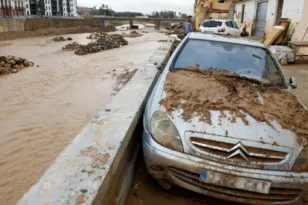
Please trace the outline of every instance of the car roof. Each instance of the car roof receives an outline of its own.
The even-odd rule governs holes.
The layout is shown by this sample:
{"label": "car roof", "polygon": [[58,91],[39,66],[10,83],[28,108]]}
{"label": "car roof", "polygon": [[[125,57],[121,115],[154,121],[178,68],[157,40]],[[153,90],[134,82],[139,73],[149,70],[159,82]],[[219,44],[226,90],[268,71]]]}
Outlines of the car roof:
{"label": "car roof", "polygon": [[228,21],[232,21],[234,20],[226,19],[208,19],[204,20],[204,22],[209,21],[219,21],[224,22]]}
{"label": "car roof", "polygon": [[245,45],[250,46],[258,47],[263,48],[267,48],[265,45],[257,41],[251,40],[245,38],[239,37],[225,36],[212,34],[198,33],[190,33],[188,37],[190,39],[204,40],[213,41],[223,42],[237,44]]}

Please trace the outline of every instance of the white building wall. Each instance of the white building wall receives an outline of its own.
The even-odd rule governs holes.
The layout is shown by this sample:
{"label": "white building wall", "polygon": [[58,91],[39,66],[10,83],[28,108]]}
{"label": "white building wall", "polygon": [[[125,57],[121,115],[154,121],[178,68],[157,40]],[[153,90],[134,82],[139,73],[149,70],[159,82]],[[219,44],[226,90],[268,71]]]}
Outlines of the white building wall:
{"label": "white building wall", "polygon": [[234,20],[238,23],[236,24],[241,25],[242,9],[242,5],[245,4],[244,19],[243,24],[247,25],[246,26],[246,31],[250,33],[251,35],[252,31],[253,23],[255,18],[256,12],[256,2],[253,0],[247,0],[249,1],[244,1],[236,4],[235,7],[235,13]]}
{"label": "white building wall", "polygon": [[[241,17],[242,5],[245,4],[244,24],[246,25],[246,29],[251,35],[254,31],[254,27],[257,11],[258,2],[262,0],[247,0],[236,3],[235,8],[235,14],[234,18],[237,23],[241,25]],[[284,0],[284,3],[282,11],[282,18],[287,18],[291,19],[291,24],[289,30],[291,33],[297,25],[301,19],[303,13],[304,1],[306,0]],[[268,9],[267,13],[266,22],[265,33],[269,33],[275,25],[277,16],[276,17],[278,6],[278,0],[268,0]]]}
{"label": "white building wall", "polygon": [[25,14],[28,15],[32,14],[30,12],[30,6],[29,1],[31,0],[26,0],[24,3],[25,10]]}
{"label": "white building wall", "polygon": [[52,16],[51,5],[51,0],[44,0],[45,4],[45,16]]}
{"label": "white building wall", "polygon": [[[72,16],[72,15],[76,17],[78,16],[77,11],[77,0],[64,0],[63,3],[63,11],[64,9],[63,14],[65,16]],[[70,5],[71,13],[68,13],[68,10],[67,3],[68,1]]]}
{"label": "white building wall", "polygon": [[[63,2],[63,16],[73,16],[71,15],[69,15],[67,11],[67,1],[68,1],[71,6],[72,4],[71,9],[72,10],[71,14],[76,17],[77,15],[78,17],[77,10],[77,0],[65,0]],[[52,16],[52,11],[51,0],[44,0],[45,6],[45,15],[48,16]],[[30,5],[29,1],[31,0],[21,0],[19,1],[24,1],[24,8],[26,9],[26,13],[27,15],[31,15],[30,9]],[[57,0],[57,11],[59,11],[60,13],[59,2],[60,4],[59,0]],[[13,2],[12,0],[12,4],[13,6]],[[39,1],[37,0],[36,0],[37,2]]]}
{"label": "white building wall", "polygon": [[[291,24],[289,28],[289,32],[292,33],[294,30],[298,29],[298,25],[301,20],[303,15],[304,15],[303,10],[304,12],[304,5],[306,0],[284,0],[284,5],[282,13],[282,18],[287,18],[291,19]],[[307,20],[308,22],[308,19],[306,19]]]}

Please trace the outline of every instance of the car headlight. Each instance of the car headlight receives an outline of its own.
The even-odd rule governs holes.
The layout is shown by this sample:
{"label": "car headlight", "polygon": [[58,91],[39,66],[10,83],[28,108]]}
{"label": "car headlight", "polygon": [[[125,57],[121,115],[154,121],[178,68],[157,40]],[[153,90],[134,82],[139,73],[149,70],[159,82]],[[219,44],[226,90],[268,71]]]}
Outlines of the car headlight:
{"label": "car headlight", "polygon": [[180,152],[184,152],[183,147],[179,133],[175,126],[169,118],[165,113],[161,111],[156,111],[153,115],[151,119],[151,133],[155,141],[164,146],[173,150],[179,151]]}
{"label": "car headlight", "polygon": [[307,147],[303,149],[296,161],[293,167],[292,171],[297,172],[308,172],[308,147]]}

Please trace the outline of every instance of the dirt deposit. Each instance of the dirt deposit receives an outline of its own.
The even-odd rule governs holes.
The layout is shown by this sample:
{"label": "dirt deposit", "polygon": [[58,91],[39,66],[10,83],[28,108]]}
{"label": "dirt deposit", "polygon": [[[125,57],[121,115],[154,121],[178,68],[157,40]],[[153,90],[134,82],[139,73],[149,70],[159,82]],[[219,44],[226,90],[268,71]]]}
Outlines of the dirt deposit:
{"label": "dirt deposit", "polygon": [[27,60],[27,59],[14,56],[0,56],[0,75],[3,74],[16,73],[20,71],[21,69],[35,65],[34,64],[34,63]]}
{"label": "dirt deposit", "polygon": [[75,42],[68,44],[61,49],[64,51],[75,51],[80,49],[81,48],[81,44],[77,43],[78,42]]}
{"label": "dirt deposit", "polygon": [[54,35],[73,34],[79,33],[96,32],[112,32],[116,30],[115,27],[110,25],[111,26],[109,26],[105,28],[100,27],[82,26],[78,27],[58,28],[54,28],[40,29],[33,31],[13,32],[4,32],[0,33],[0,41],[5,40],[9,40],[23,38],[39,36],[49,36]]}
{"label": "dirt deposit", "polygon": [[55,37],[51,40],[57,42],[65,41],[69,41],[74,40],[70,37],[66,38],[66,39],[62,36],[57,36],[59,37]]}
{"label": "dirt deposit", "polygon": [[[125,40],[122,35],[116,34],[108,35],[110,34],[104,33],[100,33],[98,38],[96,34],[94,37],[98,39],[94,42],[89,43],[86,45],[82,45],[75,42],[73,44],[69,44],[62,48],[65,51],[75,50],[75,54],[78,55],[85,55],[91,53],[95,53],[99,52],[103,50],[107,50],[115,48],[119,48],[123,46],[128,45],[128,41]],[[90,37],[92,38],[93,33]]]}
{"label": "dirt deposit", "polygon": [[[285,129],[291,130],[298,136],[301,143],[307,146],[308,142],[308,112],[298,100],[295,96],[283,89],[280,85],[274,84],[264,84],[257,81],[241,77],[236,74],[232,74],[227,71],[208,69],[203,72],[199,71],[197,65],[186,69],[182,69],[176,72],[168,74],[165,85],[166,97],[160,102],[166,109],[170,113],[175,110],[181,108],[183,109],[182,118],[188,122],[195,114],[199,115],[201,120],[211,124],[211,117],[210,110],[219,111],[227,110],[236,117],[241,118],[246,125],[248,125],[246,115],[241,112],[242,110],[260,122],[265,122],[271,126],[271,121],[276,120]],[[221,111],[221,118],[225,117]]]}
{"label": "dirt deposit", "polygon": [[96,40],[97,39],[102,38],[106,35],[105,34],[104,32],[95,32],[93,33],[88,36],[87,35],[87,39],[92,39]]}
{"label": "dirt deposit", "polygon": [[132,71],[126,70],[118,76],[117,77],[116,87],[113,89],[116,93],[122,89],[126,84],[126,83],[130,81],[133,76],[134,76],[137,71],[137,69],[136,69]]}
{"label": "dirt deposit", "polygon": [[143,36],[143,34],[141,34],[136,31],[132,31],[128,34],[123,34],[124,37],[129,38],[135,38]]}

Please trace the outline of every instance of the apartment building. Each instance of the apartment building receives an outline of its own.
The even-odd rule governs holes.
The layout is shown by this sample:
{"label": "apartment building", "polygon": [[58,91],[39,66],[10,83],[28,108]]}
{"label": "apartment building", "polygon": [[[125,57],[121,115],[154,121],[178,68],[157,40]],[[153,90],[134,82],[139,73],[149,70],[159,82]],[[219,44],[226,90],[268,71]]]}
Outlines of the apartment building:
{"label": "apartment building", "polygon": [[232,0],[195,0],[194,10],[194,14],[195,18],[194,20],[195,26],[195,28],[198,29],[202,22],[206,19],[212,18],[215,19],[227,19],[229,16],[229,11],[232,4]]}
{"label": "apartment building", "polygon": [[77,0],[43,0],[44,2],[45,9],[42,11],[39,5],[40,5],[39,0],[24,0],[26,1],[25,6],[26,11],[26,15],[36,15],[55,16],[77,16]]}
{"label": "apartment building", "polygon": [[25,8],[24,10],[25,2],[27,0],[0,0],[0,17],[3,16],[24,16],[25,14]]}

